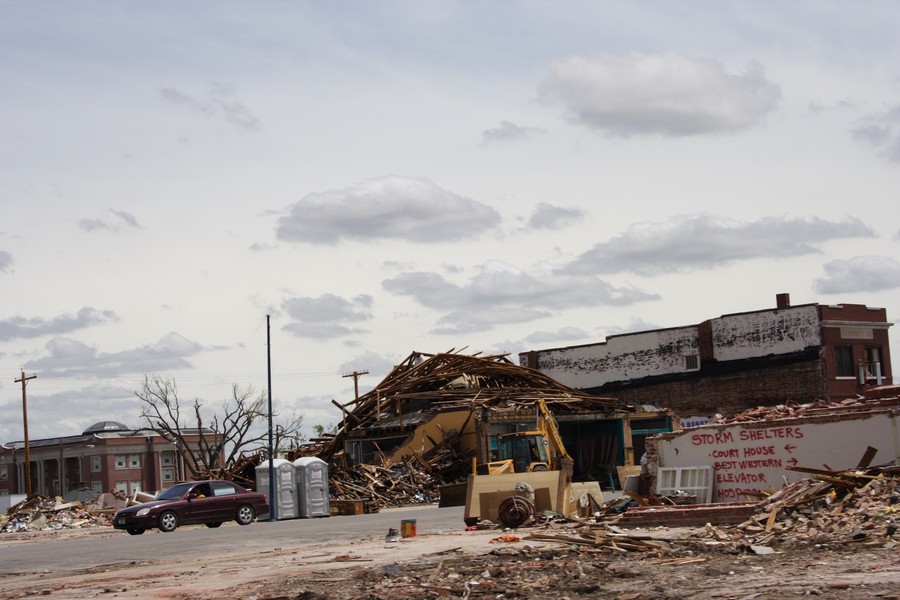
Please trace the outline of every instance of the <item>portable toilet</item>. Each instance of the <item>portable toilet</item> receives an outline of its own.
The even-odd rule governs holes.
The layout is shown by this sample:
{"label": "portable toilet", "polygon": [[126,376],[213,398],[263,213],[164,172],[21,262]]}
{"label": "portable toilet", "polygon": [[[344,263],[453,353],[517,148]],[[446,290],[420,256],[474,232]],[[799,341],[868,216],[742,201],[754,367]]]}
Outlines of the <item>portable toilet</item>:
{"label": "portable toilet", "polygon": [[329,487],[328,476],[328,463],[316,457],[302,457],[295,460],[293,464],[297,474],[297,483],[300,517],[325,517],[330,516]]}
{"label": "portable toilet", "polygon": [[[296,492],[297,488],[296,479],[296,470],[291,462],[285,459],[275,458],[273,462],[275,477],[274,497],[269,498],[270,510],[274,511],[276,520],[298,518],[298,502]],[[269,479],[269,462],[266,458],[256,469],[256,491],[266,494],[270,494]]]}

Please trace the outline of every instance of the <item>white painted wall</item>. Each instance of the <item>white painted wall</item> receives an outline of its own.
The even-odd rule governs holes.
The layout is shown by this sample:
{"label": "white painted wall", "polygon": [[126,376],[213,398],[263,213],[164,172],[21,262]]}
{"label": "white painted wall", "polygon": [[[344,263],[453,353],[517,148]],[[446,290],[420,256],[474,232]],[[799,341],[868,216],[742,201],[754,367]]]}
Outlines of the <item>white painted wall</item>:
{"label": "white painted wall", "polygon": [[686,372],[686,355],[697,355],[699,344],[697,327],[691,326],[609,337],[605,343],[583,346],[539,351],[537,369],[567,386],[581,389],[600,386],[613,381],[620,381],[651,376]]}
{"label": "white painted wall", "polygon": [[780,421],[761,427],[752,424],[710,425],[685,430],[675,434],[665,434],[658,441],[658,467],[713,466],[713,502],[743,501],[748,499],[740,494],[741,490],[764,491],[781,488],[785,481],[792,482],[811,475],[787,470],[787,466],[841,470],[856,467],[869,445],[879,450],[870,465],[881,465],[900,459],[900,417],[885,413],[850,416],[833,422],[790,420]]}
{"label": "white painted wall", "polygon": [[801,351],[808,347],[821,345],[821,337],[817,307],[813,305],[785,309],[724,316],[711,320],[714,357],[720,361],[735,360]]}

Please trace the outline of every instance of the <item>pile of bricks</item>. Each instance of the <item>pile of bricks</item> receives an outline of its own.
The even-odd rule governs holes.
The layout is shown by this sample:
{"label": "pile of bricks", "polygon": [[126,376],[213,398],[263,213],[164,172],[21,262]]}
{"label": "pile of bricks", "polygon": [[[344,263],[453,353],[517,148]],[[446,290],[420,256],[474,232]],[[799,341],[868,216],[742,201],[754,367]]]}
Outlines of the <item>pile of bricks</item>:
{"label": "pile of bricks", "polygon": [[658,526],[677,527],[703,527],[708,523],[714,525],[737,525],[750,519],[758,511],[758,502],[737,502],[733,503],[699,504],[671,506],[640,506],[629,509],[619,518],[617,524],[622,527],[654,527]]}

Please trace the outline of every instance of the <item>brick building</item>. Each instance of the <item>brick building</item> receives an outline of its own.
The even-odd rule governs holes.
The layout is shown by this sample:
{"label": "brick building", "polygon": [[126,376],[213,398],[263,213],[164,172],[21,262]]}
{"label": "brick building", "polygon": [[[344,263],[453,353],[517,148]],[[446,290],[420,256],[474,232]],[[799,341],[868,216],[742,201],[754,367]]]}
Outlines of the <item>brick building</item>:
{"label": "brick building", "polygon": [[817,399],[839,400],[864,394],[870,388],[892,384],[890,353],[886,309],[853,304],[826,305],[810,304],[791,306],[789,294],[777,294],[775,309],[729,314],[693,325],[610,336],[600,343],[525,352],[519,355],[521,365],[534,368],[570,387],[598,395],[617,397],[637,405],[648,404],[671,409],[685,421],[701,424],[714,414],[733,414],[752,407],[784,403],[788,401],[807,402]]}
{"label": "brick building", "polygon": [[[68,500],[94,496],[100,493],[117,490],[130,495],[139,490],[153,492],[163,489],[185,478],[185,461],[190,459],[190,454],[155,432],[144,429],[133,429],[115,421],[103,421],[93,425],[79,435],[33,440],[29,440],[31,492],[48,496],[61,496]],[[0,495],[26,494],[25,442],[13,442],[0,445]],[[191,448],[195,448],[200,435],[185,435],[185,440]]]}

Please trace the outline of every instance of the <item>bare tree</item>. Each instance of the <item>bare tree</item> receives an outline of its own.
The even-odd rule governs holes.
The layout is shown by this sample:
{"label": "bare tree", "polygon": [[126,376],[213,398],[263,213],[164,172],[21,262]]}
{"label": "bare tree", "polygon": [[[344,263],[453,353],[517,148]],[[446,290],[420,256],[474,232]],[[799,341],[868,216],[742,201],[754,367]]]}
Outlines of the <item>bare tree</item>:
{"label": "bare tree", "polygon": [[[140,389],[131,391],[142,403],[141,417],[151,429],[170,441],[191,457],[184,465],[193,479],[208,475],[225,476],[244,453],[256,453],[268,457],[268,412],[265,394],[256,394],[252,386],[243,387],[233,383],[231,397],[223,400],[219,409],[210,415],[203,412],[204,403],[199,399],[194,399],[189,407],[183,407],[179,398],[175,380],[145,375]],[[285,421],[280,420],[273,432],[276,455],[298,438],[303,416],[294,414]],[[197,436],[197,442],[188,444],[187,439]],[[273,420],[279,416],[273,412]]]}

